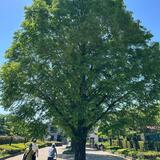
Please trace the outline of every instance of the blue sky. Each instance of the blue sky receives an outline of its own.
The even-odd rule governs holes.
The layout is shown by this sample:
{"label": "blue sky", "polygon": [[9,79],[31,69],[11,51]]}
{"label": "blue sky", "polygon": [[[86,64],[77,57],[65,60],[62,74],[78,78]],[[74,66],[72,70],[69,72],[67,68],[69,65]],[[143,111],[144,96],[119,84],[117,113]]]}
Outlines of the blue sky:
{"label": "blue sky", "polygon": [[[32,1],[33,0],[1,0],[0,5],[0,55],[0,65],[4,64],[4,60],[3,56],[5,51],[10,45],[12,41],[13,34],[20,26],[20,25],[24,18],[24,6],[29,5],[31,5]],[[154,36],[153,40],[158,41],[160,41],[160,0],[124,0],[128,10],[132,11],[135,18],[135,19],[139,19],[142,23]],[[3,109],[1,107],[0,109],[0,113],[4,113]]]}

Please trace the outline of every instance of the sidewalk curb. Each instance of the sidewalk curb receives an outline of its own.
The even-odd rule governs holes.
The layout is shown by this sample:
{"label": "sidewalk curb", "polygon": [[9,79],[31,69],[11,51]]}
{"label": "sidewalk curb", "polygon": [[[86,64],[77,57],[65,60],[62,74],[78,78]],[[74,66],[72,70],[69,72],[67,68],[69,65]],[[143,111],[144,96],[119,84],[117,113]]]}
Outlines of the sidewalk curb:
{"label": "sidewalk curb", "polygon": [[7,156],[3,158],[0,158],[0,160],[5,160],[9,158],[17,156],[23,154],[23,152],[19,152],[19,153],[12,155]]}

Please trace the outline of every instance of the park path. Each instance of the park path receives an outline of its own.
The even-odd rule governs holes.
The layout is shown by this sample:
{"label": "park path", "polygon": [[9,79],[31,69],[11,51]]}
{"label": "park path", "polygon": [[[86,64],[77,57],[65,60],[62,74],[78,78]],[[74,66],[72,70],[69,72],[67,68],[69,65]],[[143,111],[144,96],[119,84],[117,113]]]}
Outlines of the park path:
{"label": "park path", "polygon": [[[87,160],[124,160],[124,159],[119,157],[107,152],[99,151],[91,149],[87,149]],[[58,159],[56,160],[73,160],[73,157],[68,155],[62,155],[62,154],[65,149],[64,147],[57,147],[58,155]],[[39,158],[36,160],[47,160],[48,148],[47,146],[46,148],[40,149],[39,152]],[[5,160],[22,160],[22,155],[18,155],[20,156],[12,157]]]}
{"label": "park path", "polygon": [[[47,160],[48,151],[48,147],[44,148],[43,148],[39,150],[39,156],[37,160]],[[56,160],[62,160],[62,152],[64,151],[64,147],[57,147],[58,157],[60,157]],[[22,156],[24,155],[20,155],[18,156],[12,157],[5,160],[22,160]]]}

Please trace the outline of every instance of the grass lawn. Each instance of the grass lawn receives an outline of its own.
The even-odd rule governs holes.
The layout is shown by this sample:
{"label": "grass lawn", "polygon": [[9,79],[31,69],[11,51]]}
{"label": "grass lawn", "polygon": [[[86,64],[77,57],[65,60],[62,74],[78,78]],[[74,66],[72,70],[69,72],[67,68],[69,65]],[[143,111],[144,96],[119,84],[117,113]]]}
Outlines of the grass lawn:
{"label": "grass lawn", "polygon": [[[12,144],[13,145],[6,144],[0,145],[0,158],[2,158],[6,157],[10,155],[13,155],[19,153],[24,152],[24,151],[28,146],[30,142],[26,143],[27,144],[22,143]],[[45,147],[46,143],[47,142],[43,142],[39,141],[37,143],[40,148],[43,147]]]}

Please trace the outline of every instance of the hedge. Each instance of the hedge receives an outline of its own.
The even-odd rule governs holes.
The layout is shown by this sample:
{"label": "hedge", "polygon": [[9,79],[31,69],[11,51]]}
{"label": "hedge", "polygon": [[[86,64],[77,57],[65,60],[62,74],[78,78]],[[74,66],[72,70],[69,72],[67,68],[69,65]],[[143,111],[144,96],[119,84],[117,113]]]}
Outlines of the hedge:
{"label": "hedge", "polygon": [[154,159],[155,159],[159,157],[160,157],[160,152],[152,151],[148,151],[144,152],[140,152],[139,151],[138,156],[142,155],[144,159],[151,159],[149,160]]}
{"label": "hedge", "polygon": [[4,144],[17,143],[24,143],[25,142],[25,138],[18,136],[0,136],[0,144]]}
{"label": "hedge", "polygon": [[[5,145],[0,145],[0,149],[2,153],[9,154],[15,154],[20,152],[25,149],[25,146],[21,148],[22,147],[18,147],[13,145],[10,146],[9,144],[3,144]],[[23,143],[23,145],[24,145],[24,144]]]}
{"label": "hedge", "polygon": [[157,160],[159,156],[160,159],[160,152],[154,151],[148,151],[140,152],[142,151],[137,151],[133,149],[131,150],[126,148],[124,149],[119,149],[115,151],[116,153],[120,154],[124,154],[126,156],[134,157],[135,156],[137,158],[142,159]]}
{"label": "hedge", "polygon": [[[133,141],[128,141],[125,139],[120,141],[122,142],[122,147],[115,144],[120,144],[118,140],[113,140],[113,144],[115,145],[110,146],[108,142],[103,142],[104,147],[106,150],[110,150],[119,154],[122,154],[126,156],[135,157],[137,159],[141,159],[158,160],[160,159],[160,152],[157,151],[160,151],[160,142],[152,142],[136,141],[136,143]],[[138,149],[136,148],[137,146],[135,145],[138,145]]]}
{"label": "hedge", "polygon": [[144,146],[145,150],[149,150],[160,151],[160,142],[154,142],[156,141],[151,142],[153,141],[147,142],[147,140],[144,144]]}
{"label": "hedge", "polygon": [[129,151],[129,149],[125,148],[121,149],[119,149],[116,151],[119,155],[120,154],[128,155]]}
{"label": "hedge", "polygon": [[[160,142],[158,141],[159,142],[153,141],[134,141],[132,140],[128,141],[126,139],[122,140],[118,141],[120,140],[113,140],[112,142],[112,146],[119,146],[121,148],[126,148],[138,150],[143,151],[147,151],[151,150],[152,151],[160,151]],[[107,143],[105,141],[104,145],[105,147],[106,143],[108,147],[109,145],[108,141]]]}
{"label": "hedge", "polygon": [[[12,144],[13,145],[6,144],[0,145],[0,153],[4,155],[5,154],[11,154],[9,155],[16,154],[21,152],[25,152],[24,151],[31,142],[29,142],[25,144],[24,143]],[[37,143],[40,149],[41,148],[48,146],[47,145],[47,143],[39,141]]]}

